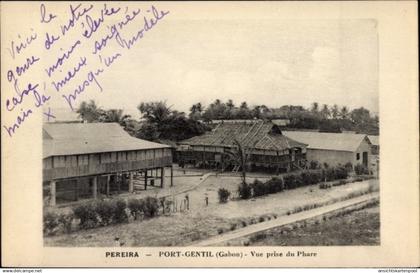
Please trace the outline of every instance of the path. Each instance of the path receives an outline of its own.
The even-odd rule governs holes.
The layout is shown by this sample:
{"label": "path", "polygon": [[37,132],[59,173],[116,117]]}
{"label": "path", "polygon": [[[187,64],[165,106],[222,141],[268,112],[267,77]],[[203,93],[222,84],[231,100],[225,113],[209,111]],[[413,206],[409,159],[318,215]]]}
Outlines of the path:
{"label": "path", "polygon": [[219,245],[224,242],[246,236],[255,233],[273,228],[280,226],[291,224],[295,222],[315,217],[340,209],[371,200],[380,197],[378,192],[368,194],[364,195],[318,208],[294,214],[287,216],[282,216],[276,219],[256,224],[235,230],[231,232],[220,235],[215,236],[203,241],[197,243],[191,246],[204,246]]}

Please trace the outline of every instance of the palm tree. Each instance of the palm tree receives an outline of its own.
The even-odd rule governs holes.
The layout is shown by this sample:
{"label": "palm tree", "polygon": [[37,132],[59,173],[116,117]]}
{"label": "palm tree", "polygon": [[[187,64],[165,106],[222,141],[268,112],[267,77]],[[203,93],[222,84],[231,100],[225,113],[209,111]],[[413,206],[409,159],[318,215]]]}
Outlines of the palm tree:
{"label": "palm tree", "polygon": [[347,107],[345,106],[344,106],[341,108],[340,115],[342,119],[347,119],[349,114],[349,111]]}
{"label": "palm tree", "polygon": [[328,119],[328,118],[330,115],[330,111],[328,107],[328,105],[324,104],[322,110],[320,112],[322,118],[324,119]]}
{"label": "palm tree", "polygon": [[90,99],[89,103],[88,103],[84,101],[81,103],[79,107],[76,111],[79,115],[80,118],[89,123],[99,121],[100,118],[103,113],[103,110],[97,106],[95,101]]}
{"label": "palm tree", "polygon": [[246,183],[246,165],[248,158],[246,153],[241,143],[237,139],[233,139],[236,146],[236,149],[226,153],[234,163],[237,167],[238,166],[241,170],[242,183]]}
{"label": "palm tree", "polygon": [[319,108],[319,104],[317,102],[313,102],[311,106],[311,112],[315,114],[318,114]]}
{"label": "palm tree", "polygon": [[119,109],[111,109],[106,111],[101,115],[100,120],[103,122],[113,122],[118,123],[123,126],[127,120],[131,118],[131,117],[132,116],[123,114],[123,110]]}
{"label": "palm tree", "polygon": [[331,114],[334,119],[335,119],[337,118],[339,114],[339,110],[337,104],[334,104],[331,110]]}

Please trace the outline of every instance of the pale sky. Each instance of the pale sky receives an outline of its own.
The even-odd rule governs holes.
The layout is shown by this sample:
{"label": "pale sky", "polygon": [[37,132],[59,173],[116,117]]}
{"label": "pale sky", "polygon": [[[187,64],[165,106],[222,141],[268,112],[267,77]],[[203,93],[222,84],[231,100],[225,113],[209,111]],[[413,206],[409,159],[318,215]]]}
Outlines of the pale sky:
{"label": "pale sky", "polygon": [[328,104],[348,105],[352,108],[363,106],[374,112],[378,112],[378,40],[375,21],[368,20],[346,21],[273,21],[230,21],[180,21],[175,24],[164,24],[157,26],[155,34],[138,48],[125,68],[137,72],[135,76],[115,81],[111,78],[102,80],[109,90],[122,90],[128,96],[118,96],[111,100],[104,98],[97,99],[100,105],[107,107],[124,108],[131,113],[141,101],[165,100],[176,109],[187,111],[192,104],[200,101],[206,105],[218,98],[223,100],[232,99],[238,104],[242,101],[246,101],[250,104],[265,104],[271,107],[279,107],[286,104],[292,104],[308,106],[315,101]]}
{"label": "pale sky", "polygon": [[[278,107],[288,104],[308,106],[314,101],[331,105],[335,104],[348,106],[354,108],[363,106],[374,112],[378,112],[378,42],[376,21],[367,19],[357,20],[233,20],[176,20],[159,22],[153,31],[149,32],[136,47],[127,52],[113,65],[112,70],[98,76],[105,91],[99,96],[97,92],[85,92],[78,102],[92,98],[103,108],[122,108],[127,113],[138,116],[136,106],[142,102],[164,100],[175,109],[186,112],[193,103],[200,102],[207,105],[218,98],[222,100],[233,99],[236,105],[243,101],[247,101],[249,105],[264,104],[270,107]],[[112,40],[105,52],[111,52],[120,47]],[[64,107],[63,101],[50,103],[55,107]]]}

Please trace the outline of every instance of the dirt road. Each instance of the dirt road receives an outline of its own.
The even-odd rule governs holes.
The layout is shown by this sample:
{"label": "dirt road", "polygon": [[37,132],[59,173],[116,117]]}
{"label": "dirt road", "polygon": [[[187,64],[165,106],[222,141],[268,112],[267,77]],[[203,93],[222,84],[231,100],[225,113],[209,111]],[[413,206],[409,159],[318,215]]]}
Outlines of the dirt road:
{"label": "dirt road", "polygon": [[282,216],[276,219],[249,226],[227,233],[209,238],[209,239],[199,242],[191,246],[205,246],[220,245],[224,242],[246,236],[255,233],[273,228],[280,226],[291,224],[295,222],[300,221],[322,215],[326,213],[330,212],[350,206],[380,197],[378,192],[368,194],[364,195],[322,207],[286,216]]}

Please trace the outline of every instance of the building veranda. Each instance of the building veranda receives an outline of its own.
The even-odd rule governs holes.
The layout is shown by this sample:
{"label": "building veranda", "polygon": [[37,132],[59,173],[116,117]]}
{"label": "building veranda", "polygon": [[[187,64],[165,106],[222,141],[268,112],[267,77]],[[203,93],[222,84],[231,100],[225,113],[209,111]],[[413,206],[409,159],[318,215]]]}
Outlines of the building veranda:
{"label": "building veranda", "polygon": [[240,145],[246,155],[246,162],[247,170],[254,171],[288,172],[289,170],[304,168],[306,165],[306,144],[294,140],[283,135],[279,127],[273,123],[260,120],[250,120],[246,121],[228,121],[220,122],[212,131],[208,132],[203,135],[194,137],[180,142],[177,148],[176,155],[176,159],[181,166],[188,165],[192,165],[195,167],[214,168],[220,171],[236,171],[241,167],[234,158],[238,151]]}
{"label": "building veranda", "polygon": [[121,126],[115,123],[46,123],[43,127],[43,194],[44,204],[48,206],[73,202],[84,199],[93,199],[101,197],[107,197],[122,193],[132,193],[152,187],[165,187],[165,167],[170,167],[171,174],[170,179],[170,185],[173,185],[172,170],[172,152],[170,146],[143,140],[130,136]]}

